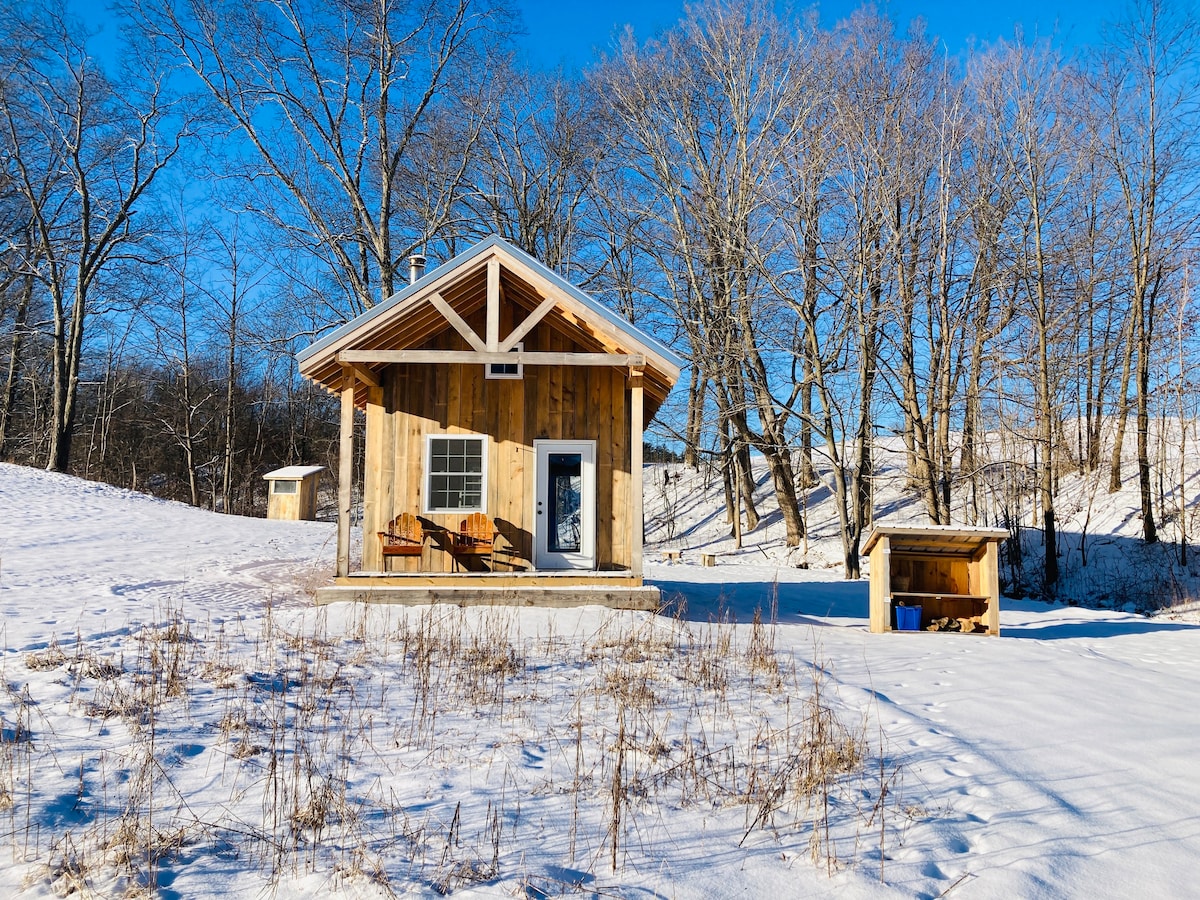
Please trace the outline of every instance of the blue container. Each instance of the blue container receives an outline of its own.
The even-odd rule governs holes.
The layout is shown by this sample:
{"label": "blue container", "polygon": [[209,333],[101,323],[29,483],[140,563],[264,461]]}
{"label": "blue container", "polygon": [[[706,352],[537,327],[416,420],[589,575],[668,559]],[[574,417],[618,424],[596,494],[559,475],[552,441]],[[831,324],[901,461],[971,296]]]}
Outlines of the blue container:
{"label": "blue container", "polygon": [[905,606],[897,605],[895,608],[896,624],[897,630],[904,631],[920,631],[922,608],[921,606]]}

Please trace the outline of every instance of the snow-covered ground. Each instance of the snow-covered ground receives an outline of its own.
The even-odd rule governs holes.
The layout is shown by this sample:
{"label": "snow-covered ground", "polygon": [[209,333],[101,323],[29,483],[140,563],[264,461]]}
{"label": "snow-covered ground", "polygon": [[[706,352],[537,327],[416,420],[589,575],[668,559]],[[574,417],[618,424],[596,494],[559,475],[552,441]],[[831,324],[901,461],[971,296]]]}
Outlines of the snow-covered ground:
{"label": "snow-covered ground", "polygon": [[[1200,630],[1187,613],[1155,616],[1006,599],[1001,614],[1002,637],[867,633],[867,584],[843,582],[827,513],[814,511],[808,555],[785,552],[773,517],[736,552],[702,476],[683,472],[673,498],[652,478],[646,489],[652,540],[684,550],[683,564],[647,567],[672,602],[672,615],[579,610],[312,607],[311,590],[333,566],[333,525],[225,517],[62,476],[0,464],[0,609],[3,613],[0,757],[0,896],[315,897],[319,895],[505,897],[1172,897],[1194,896],[1200,857],[1200,785],[1194,760],[1200,690]],[[714,569],[695,565],[699,548],[721,553]],[[1095,546],[1116,546],[1117,528]],[[901,498],[883,500],[902,515]]]}

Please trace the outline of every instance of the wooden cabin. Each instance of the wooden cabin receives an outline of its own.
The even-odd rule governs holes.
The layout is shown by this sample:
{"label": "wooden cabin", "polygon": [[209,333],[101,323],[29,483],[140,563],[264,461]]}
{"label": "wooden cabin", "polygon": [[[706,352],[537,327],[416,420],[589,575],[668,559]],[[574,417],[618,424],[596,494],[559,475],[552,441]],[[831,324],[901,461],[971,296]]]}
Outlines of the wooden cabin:
{"label": "wooden cabin", "polygon": [[869,556],[870,631],[880,633],[897,630],[896,606],[920,607],[916,630],[944,630],[999,635],[999,588],[998,567],[1000,543],[1009,536],[1007,530],[982,528],[879,526],[872,531],[862,551]]}
{"label": "wooden cabin", "polygon": [[[659,601],[657,589],[642,584],[642,443],[644,426],[662,406],[683,364],[671,350],[504,240],[494,235],[425,275],[383,303],[336,330],[298,355],[301,374],[341,397],[341,436],[336,584],[318,593],[318,600],[361,599],[391,602],[522,603],[556,605],[595,603],[652,609]],[[365,410],[361,571],[350,571],[353,432],[355,409]]]}

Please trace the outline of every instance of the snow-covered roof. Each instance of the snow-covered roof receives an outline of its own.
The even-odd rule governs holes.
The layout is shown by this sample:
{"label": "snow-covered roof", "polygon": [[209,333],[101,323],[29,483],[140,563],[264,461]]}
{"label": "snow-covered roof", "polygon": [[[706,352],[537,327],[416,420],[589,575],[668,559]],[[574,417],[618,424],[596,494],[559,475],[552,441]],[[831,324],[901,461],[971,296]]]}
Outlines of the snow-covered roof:
{"label": "snow-covered roof", "polygon": [[307,466],[293,465],[283,467],[265,474],[263,478],[267,480],[299,480],[326,470],[326,466]]}

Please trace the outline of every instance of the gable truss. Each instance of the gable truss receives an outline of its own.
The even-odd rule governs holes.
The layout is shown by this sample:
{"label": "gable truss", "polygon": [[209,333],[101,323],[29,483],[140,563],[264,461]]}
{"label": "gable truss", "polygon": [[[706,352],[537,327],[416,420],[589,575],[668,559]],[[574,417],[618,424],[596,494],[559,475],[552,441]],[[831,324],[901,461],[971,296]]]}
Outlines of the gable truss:
{"label": "gable truss", "polygon": [[[617,335],[604,333],[585,320],[572,306],[571,299],[551,289],[546,297],[502,340],[500,335],[501,305],[504,299],[500,274],[500,260],[494,257],[487,261],[485,312],[486,330],[482,336],[435,290],[426,297],[427,301],[478,356],[469,356],[416,358],[412,356],[401,359],[389,357],[369,358],[339,354],[339,359],[344,362],[378,363],[389,362],[521,362],[532,365],[629,365],[624,359],[600,359],[597,354],[543,354],[544,359],[535,354],[528,354],[519,359],[510,358],[494,359],[485,355],[507,354],[555,308],[564,320],[599,342],[611,357],[635,356],[644,361],[644,354],[622,354],[622,343]],[[527,281],[537,277],[535,272],[515,272]]]}

